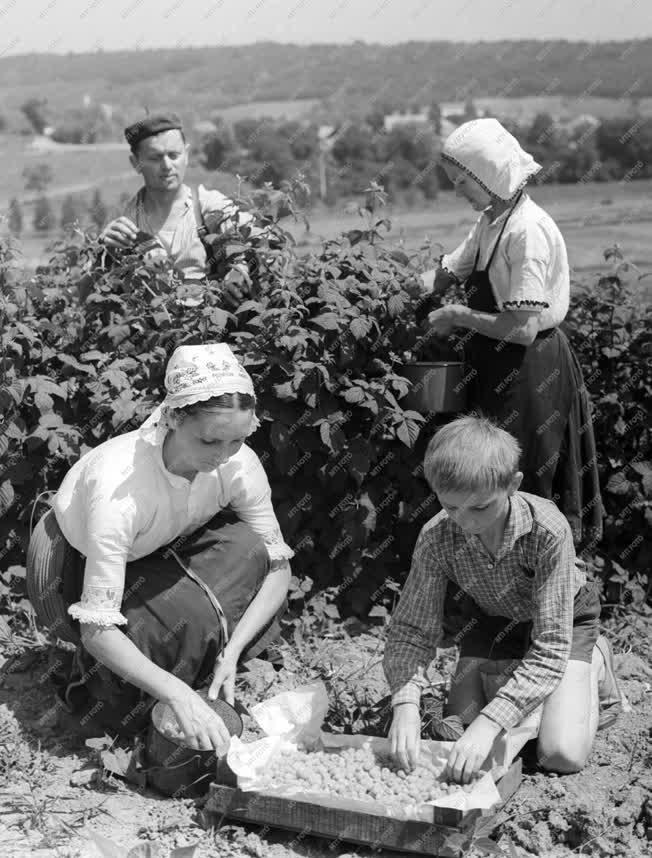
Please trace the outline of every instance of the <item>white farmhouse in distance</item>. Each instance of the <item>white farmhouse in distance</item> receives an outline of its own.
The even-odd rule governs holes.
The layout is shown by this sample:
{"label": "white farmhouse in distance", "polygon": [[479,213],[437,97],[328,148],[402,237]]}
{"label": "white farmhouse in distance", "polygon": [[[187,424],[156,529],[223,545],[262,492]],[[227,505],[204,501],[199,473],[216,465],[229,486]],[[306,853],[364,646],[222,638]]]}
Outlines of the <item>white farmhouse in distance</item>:
{"label": "white farmhouse in distance", "polygon": [[387,114],[384,118],[384,132],[391,132],[393,128],[398,126],[412,124],[416,125],[425,124],[430,122],[429,114],[427,109],[423,108],[419,113],[393,113]]}

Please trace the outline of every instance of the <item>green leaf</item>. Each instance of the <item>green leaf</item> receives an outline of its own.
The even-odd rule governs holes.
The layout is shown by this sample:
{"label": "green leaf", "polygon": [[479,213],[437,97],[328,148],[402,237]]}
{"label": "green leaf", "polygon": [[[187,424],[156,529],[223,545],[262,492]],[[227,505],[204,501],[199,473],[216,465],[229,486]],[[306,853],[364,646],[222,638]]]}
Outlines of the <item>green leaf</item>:
{"label": "green leaf", "polygon": [[365,392],[362,388],[358,386],[354,386],[344,391],[343,396],[348,403],[355,404],[359,403],[365,400],[366,396]]}
{"label": "green leaf", "polygon": [[121,777],[125,776],[129,768],[133,752],[127,751],[117,747],[110,750],[103,750],[100,755],[102,764],[106,770]]}
{"label": "green leaf", "polygon": [[119,391],[125,390],[130,387],[129,379],[126,373],[122,370],[109,367],[102,372],[100,376],[100,382],[107,383]]}
{"label": "green leaf", "polygon": [[35,404],[41,413],[51,412],[55,403],[49,394],[40,391],[35,394],[34,399]]}
{"label": "green leaf", "polygon": [[481,837],[473,840],[473,846],[477,849],[481,850],[485,855],[494,856],[501,856],[504,858],[504,851],[493,841],[486,837]]}
{"label": "green leaf", "polygon": [[477,823],[474,830],[474,837],[477,838],[488,837],[491,832],[496,828],[496,822],[493,816],[489,815],[480,818]]}
{"label": "green leaf", "polygon": [[339,330],[339,317],[334,312],[328,312],[309,320],[325,330]]}
{"label": "green leaf", "polygon": [[386,618],[388,614],[387,608],[382,605],[374,605],[368,613],[368,617],[373,618],[377,617],[382,618]]}
{"label": "green leaf", "polygon": [[260,302],[252,300],[247,300],[240,305],[235,311],[236,314],[247,312],[253,310],[257,311],[262,311],[264,308]]}
{"label": "green leaf", "polygon": [[103,737],[91,738],[85,740],[85,745],[90,748],[96,750],[103,750],[112,746],[115,741],[112,737],[106,734]]}
{"label": "green leaf", "polygon": [[396,431],[397,437],[408,447],[412,447],[416,441],[420,431],[419,425],[414,420],[408,419],[406,420],[402,420],[397,424]]}
{"label": "green leaf", "polygon": [[63,424],[63,418],[58,414],[51,412],[42,415],[39,420],[39,426],[40,426],[46,429],[53,429],[61,427]]}
{"label": "green leaf", "polygon": [[403,313],[405,306],[403,299],[397,295],[391,295],[388,301],[388,309],[389,315],[393,318],[395,318]]}
{"label": "green leaf", "polygon": [[6,573],[8,577],[20,578],[23,579],[26,577],[26,567],[18,565],[13,565],[8,568]]}
{"label": "green leaf", "polygon": [[63,399],[67,399],[67,390],[62,387],[61,385],[57,384],[50,379],[44,376],[34,376],[28,380],[30,389],[36,393],[42,393],[47,394],[50,396],[57,396]]}
{"label": "green leaf", "polygon": [[607,483],[605,488],[607,492],[615,495],[622,496],[630,495],[635,487],[625,476],[624,472],[620,471],[619,472],[612,474]]}
{"label": "green leaf", "polygon": [[81,358],[86,361],[95,361],[93,360],[105,361],[108,359],[108,355],[97,350],[92,350],[81,354]]}
{"label": "green leaf", "polygon": [[0,517],[4,516],[14,502],[15,498],[14,488],[9,480],[5,480],[0,486]]}
{"label": "green leaf", "polygon": [[356,340],[360,340],[367,336],[372,328],[372,324],[370,320],[363,317],[357,317],[352,320],[349,329]]}

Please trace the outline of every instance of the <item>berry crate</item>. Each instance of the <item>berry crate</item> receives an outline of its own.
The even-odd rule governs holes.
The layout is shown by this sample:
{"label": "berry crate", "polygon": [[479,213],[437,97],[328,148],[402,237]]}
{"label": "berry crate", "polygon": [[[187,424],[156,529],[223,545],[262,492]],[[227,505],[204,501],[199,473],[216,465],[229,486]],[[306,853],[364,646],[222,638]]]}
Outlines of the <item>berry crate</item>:
{"label": "berry crate", "polygon": [[[348,842],[374,847],[447,858],[460,858],[464,853],[465,832],[482,815],[494,815],[501,805],[493,806],[489,811],[471,810],[466,812],[446,807],[429,806],[427,819],[406,820],[353,810],[323,806],[312,796],[304,800],[238,789],[232,773],[224,763],[217,771],[217,783],[212,783],[204,811],[207,824],[219,826],[227,819],[297,831],[301,840],[308,835],[330,839],[329,847],[334,851],[339,843]],[[515,793],[521,781],[522,766],[520,759],[511,764],[504,776],[497,781],[496,787],[503,803]]]}

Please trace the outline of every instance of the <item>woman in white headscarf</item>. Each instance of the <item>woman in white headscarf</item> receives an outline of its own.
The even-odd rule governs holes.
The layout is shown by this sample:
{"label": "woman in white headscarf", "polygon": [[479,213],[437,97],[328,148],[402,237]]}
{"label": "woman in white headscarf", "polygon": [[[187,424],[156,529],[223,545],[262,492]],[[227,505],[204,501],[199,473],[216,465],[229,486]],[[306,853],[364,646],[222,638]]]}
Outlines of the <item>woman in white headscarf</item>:
{"label": "woman in white headscarf", "polygon": [[448,304],[427,314],[432,334],[447,337],[455,330],[464,345],[468,386],[468,408],[493,418],[518,439],[522,448],[523,490],[554,500],[568,519],[577,545],[594,544],[602,535],[602,513],[594,437],[587,396],[581,370],[566,337],[559,327],[568,312],[570,283],[567,253],[563,238],[553,219],[528,196],[524,186],[541,168],[496,119],[484,118],[464,123],[444,141],[441,162],[455,189],[480,215],[464,241],[454,251],[441,257],[439,269],[423,278],[433,297],[442,294],[455,282],[464,284],[466,304]]}
{"label": "woman in white headscarf", "polygon": [[168,363],[165,379],[167,397],[141,428],[109,440],[84,455],[69,471],[53,501],[53,508],[39,523],[31,541],[42,546],[44,533],[50,541],[66,539],[78,561],[60,572],[68,612],[80,634],[72,673],[63,679],[61,695],[83,721],[123,734],[134,733],[146,725],[149,710],[157,699],[170,704],[191,746],[220,749],[229,736],[222,721],[194,689],[210,682],[209,699],[220,691],[232,703],[237,663],[260,653],[279,632],[277,618],[285,608],[292,550],[285,544],[272,506],[270,487],[260,460],[245,441],[258,425],[252,379],[225,344],[178,347]]}

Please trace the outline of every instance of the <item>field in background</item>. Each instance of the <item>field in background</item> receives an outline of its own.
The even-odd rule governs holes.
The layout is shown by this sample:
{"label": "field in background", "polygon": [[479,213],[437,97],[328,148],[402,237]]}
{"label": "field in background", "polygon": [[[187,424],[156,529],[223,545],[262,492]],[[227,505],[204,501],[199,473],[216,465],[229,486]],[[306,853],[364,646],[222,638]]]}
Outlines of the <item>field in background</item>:
{"label": "field in background", "polygon": [[[652,271],[652,180],[533,187],[531,196],[550,213],[563,233],[567,245],[571,267],[578,272],[599,268],[603,261],[602,250],[618,241],[628,259],[647,271]],[[417,249],[427,237],[441,245],[441,251],[452,249],[464,238],[477,216],[465,202],[455,197],[452,192],[442,192],[425,210],[388,210],[392,224],[391,239],[403,241],[407,249]],[[315,212],[310,218],[311,230],[309,234],[300,226],[289,227],[297,239],[306,248],[317,247],[322,239],[332,237],[342,231],[357,227],[361,221],[357,215],[345,213],[342,208],[330,211]]]}
{"label": "field in background", "polygon": [[[652,180],[629,181],[534,187],[531,194],[556,220],[566,239],[571,265],[577,272],[600,266],[603,248],[618,241],[629,258],[645,270],[652,270]],[[137,191],[139,182],[128,161],[128,149],[111,144],[95,149],[91,146],[42,148],[30,145],[30,140],[16,135],[0,135],[0,159],[8,166],[0,195],[0,212],[5,211],[10,198],[14,196],[22,201],[24,212],[23,254],[26,267],[31,268],[47,259],[46,245],[53,239],[34,232],[31,226],[35,193],[24,191],[23,168],[47,162],[53,173],[53,182],[48,190],[58,222],[62,199],[69,193],[83,196],[89,202],[95,188],[99,188],[106,204],[115,211],[120,196]],[[443,192],[426,208],[408,210],[404,208],[388,209],[393,225],[390,240],[403,242],[408,249],[418,248],[427,236],[445,249],[453,248],[464,236],[474,221],[475,215],[469,206],[449,192]],[[331,209],[317,205],[310,215],[311,231],[307,234],[302,226],[286,222],[301,245],[307,249],[317,247],[322,240],[359,225],[359,217],[346,213],[344,201]],[[238,180],[234,175],[207,171],[195,164],[189,169],[188,180],[194,184],[203,183],[231,195],[237,192]],[[259,102],[258,107],[275,105],[279,110],[290,102]],[[525,102],[529,99],[514,99],[513,102]]]}

